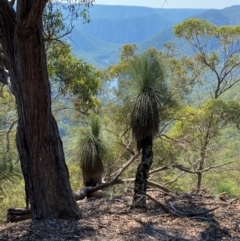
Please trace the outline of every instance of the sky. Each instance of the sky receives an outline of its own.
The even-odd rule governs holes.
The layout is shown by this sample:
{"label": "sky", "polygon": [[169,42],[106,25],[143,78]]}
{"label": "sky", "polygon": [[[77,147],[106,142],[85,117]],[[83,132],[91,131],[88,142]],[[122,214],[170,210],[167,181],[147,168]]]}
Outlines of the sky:
{"label": "sky", "polygon": [[234,5],[240,5],[240,1],[238,0],[95,0],[95,4],[113,5],[140,6],[144,6],[154,8],[200,8],[209,9],[213,8],[216,9],[220,9]]}

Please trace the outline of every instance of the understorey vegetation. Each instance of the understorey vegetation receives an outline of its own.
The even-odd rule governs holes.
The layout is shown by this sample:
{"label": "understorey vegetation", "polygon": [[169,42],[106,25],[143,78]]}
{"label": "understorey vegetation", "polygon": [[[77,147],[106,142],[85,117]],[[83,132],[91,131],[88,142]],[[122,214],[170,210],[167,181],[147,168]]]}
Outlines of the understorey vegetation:
{"label": "understorey vegetation", "polygon": [[[70,219],[79,219],[81,214],[76,201],[93,196],[112,198],[131,191],[132,195],[131,209],[148,209],[146,200],[150,199],[172,214],[181,218],[180,214],[159,202],[147,193],[150,188],[169,194],[194,192],[198,193],[220,194],[224,193],[230,198],[240,198],[239,176],[240,114],[240,26],[217,26],[205,20],[189,19],[174,26],[174,35],[191,48],[191,53],[184,54],[172,43],[166,43],[163,49],[149,48],[144,51],[139,51],[136,44],[126,44],[121,47],[118,63],[103,69],[99,69],[75,56],[70,45],[63,38],[72,31],[72,20],[81,17],[85,23],[89,21],[88,10],[94,1],[79,1],[79,9],[75,2],[72,8],[49,1],[17,1],[18,8],[13,7],[14,1],[0,0],[0,168],[0,222],[5,221],[9,207],[25,207],[33,220],[51,217]],[[37,48],[39,64],[34,64],[31,56]],[[62,11],[68,11],[72,19],[66,23]],[[34,75],[40,71],[38,78]],[[21,18],[26,19],[23,24]],[[34,16],[34,21],[29,20]],[[215,211],[214,207],[209,212]]]}

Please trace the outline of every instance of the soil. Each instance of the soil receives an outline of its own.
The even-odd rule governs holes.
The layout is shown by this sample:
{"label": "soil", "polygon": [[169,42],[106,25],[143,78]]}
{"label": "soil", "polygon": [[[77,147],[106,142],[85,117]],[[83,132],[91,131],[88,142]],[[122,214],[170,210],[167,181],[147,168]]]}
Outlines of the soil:
{"label": "soil", "polygon": [[[151,199],[148,199],[148,209],[143,211],[130,209],[132,198],[132,194],[128,193],[118,197],[97,199],[92,198],[83,200],[78,202],[82,213],[83,218],[78,221],[74,221],[55,219],[50,219],[35,221],[28,220],[16,223],[6,223],[0,227],[0,240],[13,240],[28,241],[32,240],[41,241],[46,240],[67,241],[75,241],[79,240],[86,241],[137,241],[141,240],[146,241],[150,240],[175,241],[220,241],[240,240],[240,202],[236,199],[231,199],[224,195],[216,197],[205,194],[193,194],[195,193],[167,195],[153,190],[147,193],[160,203],[164,204],[177,215],[170,213],[164,209]],[[217,207],[215,211],[208,211]]]}

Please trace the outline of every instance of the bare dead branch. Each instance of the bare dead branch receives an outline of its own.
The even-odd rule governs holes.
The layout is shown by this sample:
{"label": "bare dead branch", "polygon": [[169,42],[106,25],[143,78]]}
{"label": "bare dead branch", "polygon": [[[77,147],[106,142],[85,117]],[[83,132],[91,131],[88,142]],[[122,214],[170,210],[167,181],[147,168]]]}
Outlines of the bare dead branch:
{"label": "bare dead branch", "polygon": [[151,175],[158,172],[165,170],[171,169],[170,165],[172,164],[166,164],[165,166],[157,168],[153,170],[149,171],[149,175]]}
{"label": "bare dead branch", "polygon": [[197,174],[201,171],[194,171],[190,170],[191,168],[192,167],[188,168],[187,168],[181,165],[173,165],[173,167],[185,172],[192,174]]}
{"label": "bare dead branch", "polygon": [[136,154],[135,153],[130,147],[130,145],[132,141],[132,139],[127,145],[123,143],[121,143],[119,142],[118,144],[123,147],[125,147],[125,151],[126,150],[132,155]]}
{"label": "bare dead branch", "polygon": [[148,180],[147,183],[148,186],[154,187],[162,190],[167,193],[171,193],[172,191],[158,183],[151,181]]}
{"label": "bare dead branch", "polygon": [[31,218],[31,211],[30,209],[16,208],[12,209],[14,208],[9,208],[7,214],[7,220],[5,221],[10,222],[17,222],[29,219]]}
{"label": "bare dead branch", "polygon": [[123,172],[127,169],[129,165],[131,165],[132,162],[139,156],[141,152],[140,151],[138,152],[133,156],[132,156],[128,162],[124,165],[123,166],[117,173],[114,179],[118,179]]}
{"label": "bare dead branch", "polygon": [[184,174],[185,174],[185,172],[181,172],[178,176],[171,181],[164,183],[164,186],[171,184],[175,182]]}
{"label": "bare dead branch", "polygon": [[220,207],[218,206],[216,207],[202,212],[198,212],[186,213],[180,211],[175,208],[171,202],[169,202],[169,203],[171,207],[174,211],[175,213],[179,213],[182,217],[191,217],[202,216],[214,211]]}
{"label": "bare dead branch", "polygon": [[[110,187],[110,186],[118,184],[123,184],[127,182],[134,182],[135,180],[135,178],[122,179],[118,179],[119,176],[116,176],[112,181],[103,183],[97,186],[93,187],[84,187],[84,188],[73,193],[75,200],[81,200],[85,198],[88,194],[93,193],[99,190]],[[164,191],[164,192],[171,193],[171,191],[163,186],[155,182],[149,181],[148,179],[147,184],[149,186],[150,186],[158,188]]]}
{"label": "bare dead branch", "polygon": [[182,216],[174,212],[170,209],[164,204],[158,201],[146,193],[142,194],[148,197],[148,198],[157,204],[168,213],[172,214],[173,215],[178,217],[182,217]]}
{"label": "bare dead branch", "polygon": [[229,204],[231,205],[240,198],[233,198],[235,199],[231,200]]}
{"label": "bare dead branch", "polygon": [[212,169],[215,169],[223,166],[228,165],[234,162],[232,161],[222,164],[214,166],[209,167],[202,170],[200,171],[202,172],[206,172]]}
{"label": "bare dead branch", "polygon": [[[104,180],[108,179],[115,176],[115,175],[119,175],[118,174],[126,164],[119,170],[112,174],[111,175],[111,171],[116,165],[120,160],[124,154],[129,148],[130,144],[131,144],[132,140],[125,146],[125,148],[121,154],[120,155],[116,162],[112,165],[109,172],[107,172],[104,178]],[[129,163],[127,167],[134,161],[136,157],[135,158],[136,153],[134,153],[129,161],[126,163]],[[125,170],[124,168],[123,172]],[[137,154],[139,155],[138,152]],[[131,158],[133,158],[134,156],[134,159]]]}
{"label": "bare dead branch", "polygon": [[70,34],[71,33],[72,33],[74,27],[72,25],[71,28],[66,30],[67,31],[63,33],[56,37],[54,32],[50,34],[51,33],[48,33],[44,32],[44,41],[47,42],[56,41],[62,43],[64,45],[65,45],[64,41],[60,40],[64,37]]}
{"label": "bare dead branch", "polygon": [[188,173],[193,174],[197,174],[209,171],[209,170],[218,168],[223,166],[228,165],[234,162],[232,161],[222,164],[214,166],[211,166],[202,170],[193,171],[189,169],[191,169],[193,165],[191,167],[187,168],[181,165],[173,165],[173,167]]}
{"label": "bare dead branch", "polygon": [[124,181],[120,179],[114,179],[110,182],[102,183],[102,184],[92,187],[85,187],[80,190],[77,191],[73,193],[75,200],[82,200],[89,194],[105,188],[107,188],[111,186],[116,184],[120,184],[124,183]]}
{"label": "bare dead branch", "polygon": [[178,139],[174,139],[164,134],[161,134],[160,136],[161,138],[164,137],[168,140],[169,140],[176,143],[180,142],[185,141],[185,137]]}

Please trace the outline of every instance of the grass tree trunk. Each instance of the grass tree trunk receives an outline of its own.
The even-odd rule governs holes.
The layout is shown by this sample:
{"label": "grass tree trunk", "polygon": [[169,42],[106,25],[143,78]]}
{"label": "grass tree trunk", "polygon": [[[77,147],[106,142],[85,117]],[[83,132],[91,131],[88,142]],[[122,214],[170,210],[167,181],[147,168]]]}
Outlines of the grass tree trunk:
{"label": "grass tree trunk", "polygon": [[69,177],[62,146],[57,125],[51,111],[51,91],[47,71],[45,51],[43,40],[41,15],[46,1],[30,0],[17,1],[17,15],[7,1],[0,0],[0,33],[2,33],[2,43],[4,52],[8,59],[10,76],[16,101],[19,118],[17,134],[17,145],[20,157],[21,165],[31,206],[32,219],[52,218],[75,219],[80,218],[80,212],[73,196],[69,181]]}
{"label": "grass tree trunk", "polygon": [[146,208],[146,196],[143,194],[146,194],[147,182],[149,174],[149,171],[151,167],[153,161],[153,157],[152,144],[153,144],[152,137],[146,137],[141,141],[142,151],[142,156],[141,161],[137,169],[136,177],[134,187],[134,194],[133,199],[132,208],[138,208],[142,209]]}

